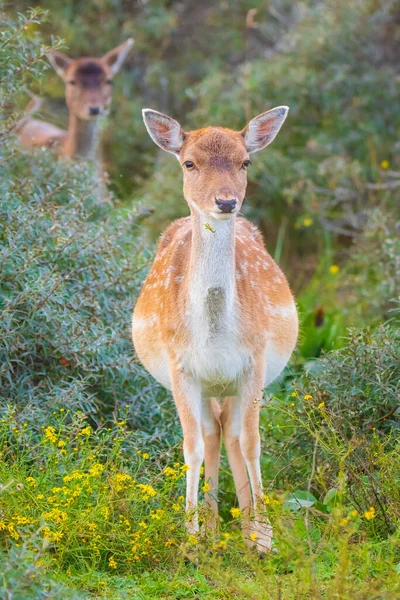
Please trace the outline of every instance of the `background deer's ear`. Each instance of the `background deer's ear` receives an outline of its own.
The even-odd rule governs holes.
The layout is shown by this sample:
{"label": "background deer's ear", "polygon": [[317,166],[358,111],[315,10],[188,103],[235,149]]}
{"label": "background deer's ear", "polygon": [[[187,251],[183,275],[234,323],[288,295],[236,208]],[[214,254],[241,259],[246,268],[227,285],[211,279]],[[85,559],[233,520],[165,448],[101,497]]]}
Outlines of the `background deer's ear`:
{"label": "background deer's ear", "polygon": [[128,40],[119,46],[110,51],[102,57],[102,61],[108,65],[111,69],[113,76],[117,73],[122,65],[130,49],[134,45],[134,41],[131,37]]}
{"label": "background deer's ear", "polygon": [[62,53],[57,51],[53,51],[48,54],[48,59],[58,75],[66,82],[66,72],[73,60],[66,55]]}
{"label": "background deer's ear", "polygon": [[177,121],[157,111],[149,109],[143,109],[142,114],[145,125],[150,136],[157,145],[162,149],[178,156],[186,136],[185,132]]}
{"label": "background deer's ear", "polygon": [[264,148],[274,140],[287,116],[289,109],[287,106],[279,106],[268,111],[252,119],[249,123],[240,133],[244,138],[247,149],[249,153],[258,151]]}

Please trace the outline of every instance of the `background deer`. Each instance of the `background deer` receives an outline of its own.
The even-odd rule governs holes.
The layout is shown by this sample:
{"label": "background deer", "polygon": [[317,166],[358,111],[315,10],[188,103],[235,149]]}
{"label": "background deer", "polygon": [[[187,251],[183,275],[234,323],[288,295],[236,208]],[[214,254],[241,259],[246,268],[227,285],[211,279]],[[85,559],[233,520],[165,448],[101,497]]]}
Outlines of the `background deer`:
{"label": "background deer", "polygon": [[111,102],[113,77],[119,70],[133,44],[133,40],[129,38],[126,42],[107,53],[101,58],[88,57],[77,59],[73,59],[62,53],[55,51],[49,54],[48,58],[57,73],[63,80],[66,86],[66,101],[69,111],[69,124],[67,132],[49,123],[27,117],[21,120],[17,130],[21,145],[25,148],[39,147],[46,146],[55,148],[59,155],[67,157],[77,157],[94,160],[98,158],[100,130],[100,116],[107,114]]}
{"label": "background deer", "polygon": [[[217,518],[217,492],[221,439],[223,435],[244,522],[245,539],[261,551],[271,549],[272,530],[268,520],[259,513],[263,494],[260,467],[259,411],[264,387],[276,379],[288,362],[297,340],[298,320],[294,300],[285,277],[265,249],[261,235],[251,223],[238,216],[246,191],[249,153],[261,150],[273,141],[286,117],[289,108],[282,106],[255,117],[241,132],[219,127],[209,127],[187,133],[170,117],[149,109],[143,111],[144,121],[150,135],[159,147],[176,155],[182,166],[184,195],[192,216],[174,221],[162,235],[153,265],[143,287],[133,315],[133,341],[139,358],[154,377],[173,392],[183,431],[185,461],[188,465],[186,505],[188,531],[195,532],[199,529],[196,512],[201,463],[205,460],[205,478],[211,489],[205,496],[213,515],[208,525],[215,526]],[[216,398],[223,399],[221,408]]]}

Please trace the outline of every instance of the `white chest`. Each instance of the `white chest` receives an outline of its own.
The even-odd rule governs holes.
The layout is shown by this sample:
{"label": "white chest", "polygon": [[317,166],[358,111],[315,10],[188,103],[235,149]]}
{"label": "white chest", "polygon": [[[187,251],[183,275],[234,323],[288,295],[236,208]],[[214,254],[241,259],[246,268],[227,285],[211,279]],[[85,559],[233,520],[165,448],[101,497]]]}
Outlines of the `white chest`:
{"label": "white chest", "polygon": [[201,385],[204,392],[217,395],[226,395],[236,392],[242,375],[249,365],[251,357],[249,353],[243,346],[241,339],[239,327],[239,315],[229,288],[219,287],[210,287],[205,295],[194,295],[187,316],[188,326],[190,333],[190,342],[185,352],[180,358],[180,363],[184,370],[192,375]]}

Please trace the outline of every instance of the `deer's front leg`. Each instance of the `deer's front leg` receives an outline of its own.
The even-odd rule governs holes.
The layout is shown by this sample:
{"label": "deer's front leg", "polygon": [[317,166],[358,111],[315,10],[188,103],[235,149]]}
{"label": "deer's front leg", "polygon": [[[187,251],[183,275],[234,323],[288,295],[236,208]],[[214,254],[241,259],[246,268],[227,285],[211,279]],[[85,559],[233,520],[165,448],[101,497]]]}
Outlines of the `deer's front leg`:
{"label": "deer's front leg", "polygon": [[198,491],[200,476],[200,469],[204,459],[204,444],[201,426],[201,394],[200,385],[178,368],[174,368],[171,373],[172,381],[172,391],[177,408],[183,432],[183,445],[185,462],[189,468],[186,474],[186,507],[187,517],[186,524],[188,532],[193,534],[198,532],[198,517],[197,513],[198,495]]}
{"label": "deer's front leg", "polygon": [[268,518],[263,514],[261,509],[263,496],[260,462],[259,412],[263,395],[264,379],[264,370],[261,365],[255,372],[249,373],[243,386],[241,398],[241,422],[240,447],[249,475],[252,493],[253,505],[253,513],[249,528],[250,536],[249,542],[255,545],[260,552],[271,551],[273,532]]}

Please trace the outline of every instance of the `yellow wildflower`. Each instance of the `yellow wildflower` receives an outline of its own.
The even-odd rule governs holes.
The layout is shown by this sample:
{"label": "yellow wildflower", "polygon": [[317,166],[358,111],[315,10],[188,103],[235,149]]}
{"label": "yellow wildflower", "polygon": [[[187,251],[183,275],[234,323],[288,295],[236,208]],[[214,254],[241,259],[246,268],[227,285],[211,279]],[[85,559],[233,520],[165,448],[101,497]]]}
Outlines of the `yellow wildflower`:
{"label": "yellow wildflower", "polygon": [[235,507],[232,507],[230,510],[230,512],[233,518],[239,518],[241,516],[241,512],[239,508]]}
{"label": "yellow wildflower", "polygon": [[183,472],[187,472],[186,471],[190,470],[190,466],[186,464],[183,464],[181,468],[182,473]]}
{"label": "yellow wildflower", "polygon": [[142,456],[142,457],[144,460],[148,460],[150,457],[151,456],[147,453],[143,453]]}
{"label": "yellow wildflower", "polygon": [[22,516],[16,516],[16,521],[18,525],[24,525],[33,523],[33,520],[29,518]]}
{"label": "yellow wildflower", "polygon": [[329,267],[329,271],[332,275],[336,275],[339,271],[340,270],[338,265],[332,265]]}
{"label": "yellow wildflower", "polygon": [[355,509],[351,512],[351,516],[353,517],[357,517],[359,513],[357,509]]}
{"label": "yellow wildflower", "polygon": [[255,541],[257,538],[257,533],[253,533],[250,535],[250,539],[253,541]]}
{"label": "yellow wildflower", "polygon": [[56,432],[54,427],[51,426],[47,426],[44,431],[45,435],[45,440],[53,444],[57,442],[57,437]]}
{"label": "yellow wildflower", "polygon": [[152,497],[156,496],[157,492],[155,491],[153,487],[147,484],[138,484],[138,487],[141,491],[144,499],[148,499]]}
{"label": "yellow wildflower", "polygon": [[323,409],[325,407],[325,403],[323,402],[322,402],[318,405],[318,409]]}
{"label": "yellow wildflower", "polygon": [[66,444],[67,443],[63,440],[59,440],[58,444],[57,444],[59,448],[63,448]]}
{"label": "yellow wildflower", "polygon": [[173,543],[173,541],[172,540],[168,540],[165,542],[165,546],[168,547],[170,547]]}
{"label": "yellow wildflower", "polygon": [[[104,466],[102,464],[98,463],[95,463],[89,470],[89,475],[95,477],[99,475],[104,470]],[[130,476],[126,476],[129,477],[131,480]]]}
{"label": "yellow wildflower", "polygon": [[264,495],[263,498],[264,503],[267,505],[271,503],[271,499],[268,497],[270,496]]}
{"label": "yellow wildflower", "polygon": [[147,528],[147,524],[144,522],[140,522],[139,525],[141,528],[145,529]]}
{"label": "yellow wildflower", "polygon": [[312,225],[313,221],[311,218],[305,218],[303,222],[303,225],[306,227],[308,227]]}
{"label": "yellow wildflower", "polygon": [[382,169],[388,169],[389,167],[389,161],[387,160],[383,160],[380,165]]}
{"label": "yellow wildflower", "polygon": [[26,480],[26,482],[30,484],[32,487],[36,487],[37,485],[36,480],[32,477],[27,477]]}
{"label": "yellow wildflower", "polygon": [[340,522],[341,527],[342,526],[346,526],[348,524],[349,520],[348,518],[342,518]]}
{"label": "yellow wildflower", "polygon": [[312,398],[313,397],[309,394],[308,394],[304,396],[304,400],[311,400]]}
{"label": "yellow wildflower", "polygon": [[211,486],[207,483],[205,483],[202,488],[203,492],[205,493],[210,491],[211,490]]}
{"label": "yellow wildflower", "polygon": [[91,426],[87,426],[80,431],[78,435],[81,436],[85,436],[89,437],[91,433],[92,429]]}
{"label": "yellow wildflower", "polygon": [[180,504],[176,503],[172,504],[172,509],[176,511],[182,510],[180,509],[182,508]]}
{"label": "yellow wildflower", "polygon": [[117,568],[117,564],[114,558],[112,557],[110,557],[109,560],[109,567],[113,569],[116,569]]}
{"label": "yellow wildflower", "polygon": [[375,508],[372,506],[370,506],[368,510],[364,512],[364,515],[365,519],[370,520],[374,519],[376,515]]}
{"label": "yellow wildflower", "polygon": [[192,545],[197,545],[198,543],[198,539],[193,535],[189,535],[188,538],[188,542]]}
{"label": "yellow wildflower", "polygon": [[292,392],[291,396],[293,397],[297,397],[297,392],[293,391],[295,392]]}
{"label": "yellow wildflower", "polygon": [[204,467],[202,465],[200,468],[200,475],[203,475],[204,471]]}
{"label": "yellow wildflower", "polygon": [[19,535],[17,531],[15,530],[15,526],[13,522],[10,522],[7,527],[8,531],[9,531],[10,535],[13,539],[18,540],[20,536]]}
{"label": "yellow wildflower", "polygon": [[177,471],[174,469],[170,467],[166,467],[164,470],[164,474],[168,477],[176,478],[177,476]]}

